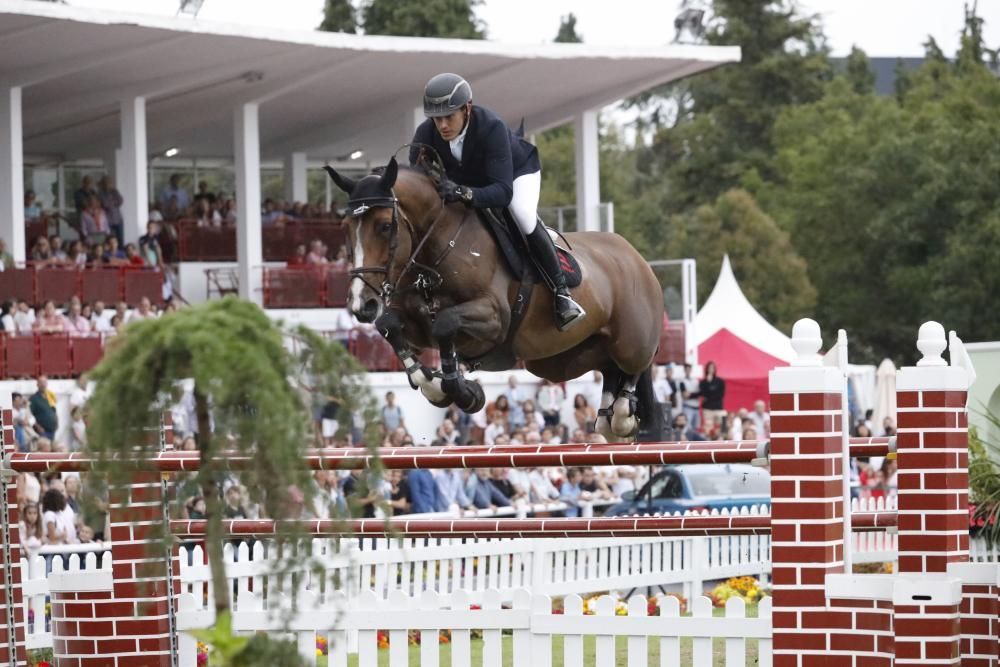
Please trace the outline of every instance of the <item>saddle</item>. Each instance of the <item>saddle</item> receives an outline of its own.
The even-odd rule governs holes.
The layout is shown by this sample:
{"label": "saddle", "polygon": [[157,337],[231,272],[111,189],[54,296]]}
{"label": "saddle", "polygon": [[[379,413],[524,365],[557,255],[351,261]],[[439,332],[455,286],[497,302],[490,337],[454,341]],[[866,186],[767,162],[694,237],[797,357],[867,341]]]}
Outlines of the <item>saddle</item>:
{"label": "saddle", "polygon": [[[535,284],[542,280],[542,272],[527,258],[531,257],[526,239],[507,208],[497,209],[476,209],[478,219],[490,233],[511,275],[519,284],[516,300],[511,305],[511,319],[504,341],[492,350],[480,357],[462,360],[472,369],[505,370],[513,367],[517,361],[513,348],[513,341],[530,303],[532,292]],[[582,271],[576,258],[566,249],[557,244],[556,248],[561,268],[566,278],[567,286],[571,288],[579,286],[582,281]]]}

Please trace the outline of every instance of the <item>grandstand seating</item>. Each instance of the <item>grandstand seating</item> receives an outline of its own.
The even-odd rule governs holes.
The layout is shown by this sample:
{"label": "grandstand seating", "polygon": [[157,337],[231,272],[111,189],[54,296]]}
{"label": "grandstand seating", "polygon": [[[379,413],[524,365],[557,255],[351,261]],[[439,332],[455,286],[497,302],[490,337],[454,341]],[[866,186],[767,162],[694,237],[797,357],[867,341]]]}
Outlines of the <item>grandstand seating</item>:
{"label": "grandstand seating", "polygon": [[[342,222],[323,219],[289,221],[279,226],[263,227],[262,232],[263,260],[271,262],[284,262],[292,258],[297,245],[304,244],[308,247],[310,241],[321,240],[334,254],[346,240],[346,229]],[[236,227],[229,225],[219,227],[199,226],[196,220],[182,219],[177,221],[178,261],[219,262],[237,262],[236,241]]]}
{"label": "grandstand seating", "polygon": [[111,304],[123,300],[131,306],[136,306],[143,297],[148,297],[153,304],[162,304],[163,274],[155,269],[139,267],[105,267],[83,268],[28,263],[24,266],[0,272],[0,298],[23,300],[38,307],[50,299],[58,304],[65,304],[73,296],[79,297],[83,302],[90,303],[98,299]]}

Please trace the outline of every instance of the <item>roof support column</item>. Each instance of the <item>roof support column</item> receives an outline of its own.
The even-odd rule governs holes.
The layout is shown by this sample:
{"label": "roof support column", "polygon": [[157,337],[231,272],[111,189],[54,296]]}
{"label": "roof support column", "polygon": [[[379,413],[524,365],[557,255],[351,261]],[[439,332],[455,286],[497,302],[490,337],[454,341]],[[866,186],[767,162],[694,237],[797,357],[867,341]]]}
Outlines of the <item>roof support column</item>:
{"label": "roof support column", "polygon": [[261,217],[259,116],[259,105],[255,103],[245,103],[234,108],[234,132],[235,184],[237,204],[237,249],[239,292],[240,297],[261,305],[263,301],[262,284],[262,269],[263,263]]}
{"label": "roof support column", "polygon": [[589,110],[582,113],[574,118],[575,147],[576,196],[577,231],[601,231],[599,204],[600,200],[598,110]]}
{"label": "roof support column", "polygon": [[307,156],[305,152],[293,152],[286,155],[284,161],[284,172],[283,176],[285,192],[285,198],[288,203],[297,202],[308,203]]}
{"label": "roof support column", "polygon": [[123,234],[126,242],[136,242],[145,231],[149,208],[148,170],[146,124],[146,97],[137,96],[121,100],[121,140],[120,159],[117,151],[115,155],[115,181],[124,201],[122,208],[124,227]]}
{"label": "roof support column", "polygon": [[16,262],[25,262],[26,253],[24,206],[22,115],[22,88],[16,87],[0,87],[0,238],[6,242],[8,250]]}
{"label": "roof support column", "polygon": [[[422,106],[417,106],[405,112],[403,120],[402,129],[401,144],[409,144],[413,139],[416,129],[426,119]],[[397,159],[401,161],[405,164],[408,164],[408,150],[401,152]]]}

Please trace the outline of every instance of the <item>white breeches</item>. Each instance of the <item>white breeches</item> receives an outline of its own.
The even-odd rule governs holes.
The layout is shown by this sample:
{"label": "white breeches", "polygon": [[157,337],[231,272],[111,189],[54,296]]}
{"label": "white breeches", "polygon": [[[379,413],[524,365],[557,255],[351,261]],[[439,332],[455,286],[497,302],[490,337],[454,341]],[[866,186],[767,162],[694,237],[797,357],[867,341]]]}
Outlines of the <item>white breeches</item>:
{"label": "white breeches", "polygon": [[541,173],[539,171],[517,177],[513,182],[513,195],[509,208],[512,215],[522,232],[526,235],[531,234],[537,223],[537,210],[540,193],[541,179]]}

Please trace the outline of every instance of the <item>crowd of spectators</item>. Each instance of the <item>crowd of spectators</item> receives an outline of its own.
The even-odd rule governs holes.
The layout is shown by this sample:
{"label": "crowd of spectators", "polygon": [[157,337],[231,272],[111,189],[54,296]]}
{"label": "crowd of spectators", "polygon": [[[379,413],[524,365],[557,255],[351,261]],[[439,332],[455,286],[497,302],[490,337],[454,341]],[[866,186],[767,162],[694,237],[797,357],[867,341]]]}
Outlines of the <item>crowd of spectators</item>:
{"label": "crowd of spectators", "polygon": [[74,295],[60,310],[53,301],[49,300],[40,308],[33,308],[26,300],[8,301],[0,304],[0,331],[10,335],[28,335],[36,333],[65,333],[71,336],[84,336],[94,334],[112,336],[121,332],[124,326],[133,321],[158,317],[161,313],[174,311],[178,307],[176,301],[169,301],[162,309],[145,296],[141,298],[137,307],[131,310],[126,302],[119,302],[112,311],[101,301],[84,303]]}

